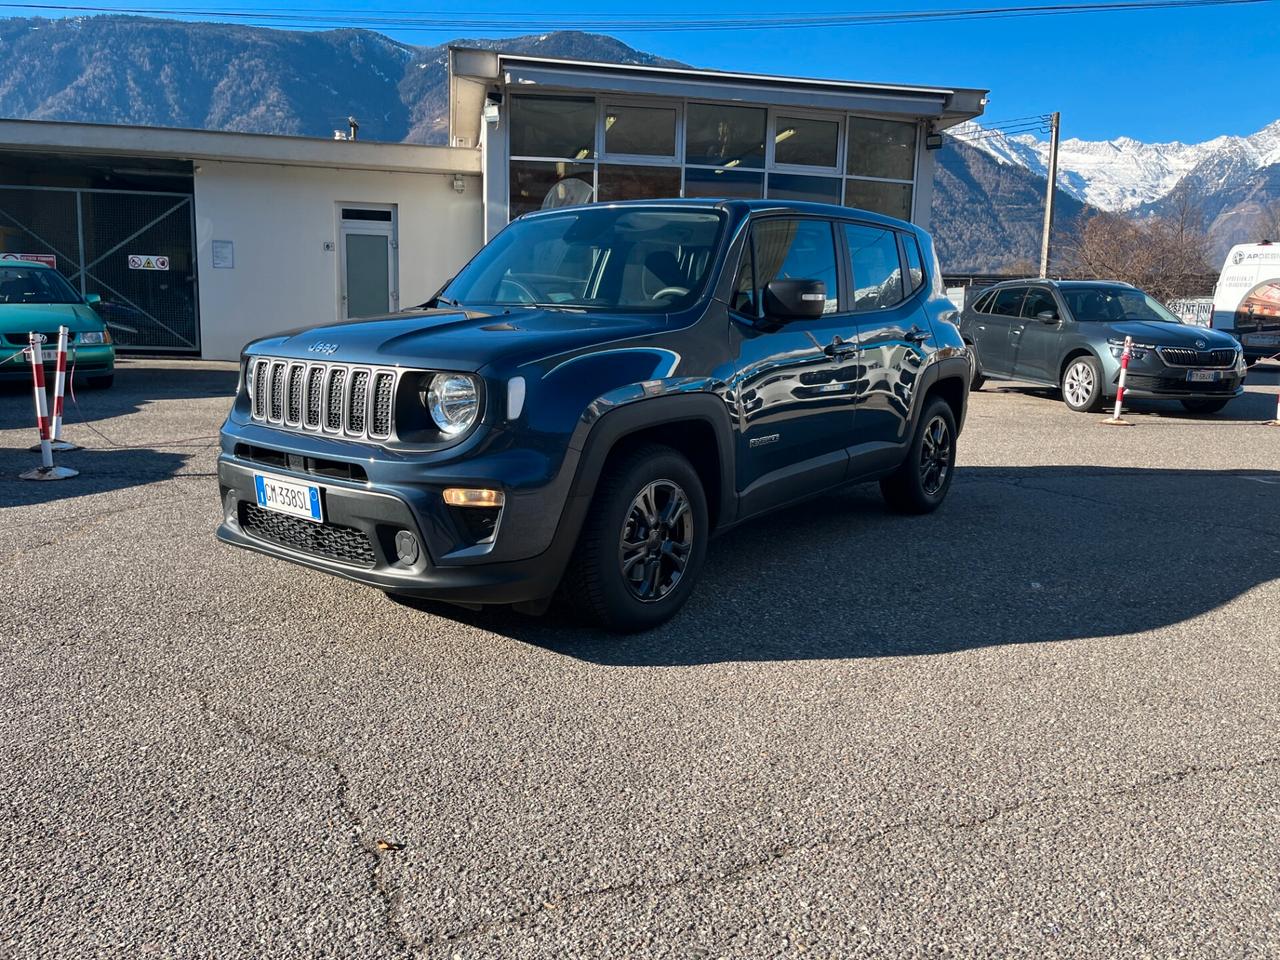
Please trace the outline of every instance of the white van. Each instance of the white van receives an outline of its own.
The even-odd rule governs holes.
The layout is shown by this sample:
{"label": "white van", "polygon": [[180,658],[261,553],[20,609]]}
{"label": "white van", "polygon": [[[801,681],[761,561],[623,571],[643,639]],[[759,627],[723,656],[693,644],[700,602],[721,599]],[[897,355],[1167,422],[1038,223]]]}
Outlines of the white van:
{"label": "white van", "polygon": [[1280,355],[1280,243],[1265,241],[1260,243],[1235,245],[1230,251],[1215,289],[1212,320],[1212,327],[1232,334],[1241,342],[1248,357],[1254,358]]}

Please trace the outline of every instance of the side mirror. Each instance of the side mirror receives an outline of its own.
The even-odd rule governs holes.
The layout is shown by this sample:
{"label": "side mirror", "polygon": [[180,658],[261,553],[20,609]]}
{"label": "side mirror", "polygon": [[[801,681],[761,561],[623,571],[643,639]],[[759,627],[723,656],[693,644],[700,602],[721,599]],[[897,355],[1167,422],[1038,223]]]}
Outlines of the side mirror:
{"label": "side mirror", "polygon": [[813,319],[823,316],[827,298],[826,285],[823,281],[782,279],[770,281],[764,289],[764,309],[767,317],[779,320]]}
{"label": "side mirror", "polygon": [[1048,324],[1057,323],[1059,320],[1059,316],[1056,310],[1047,310],[1039,312],[1036,316],[1042,322]]}
{"label": "side mirror", "polygon": [[96,293],[89,293],[84,296],[84,302],[91,307],[95,306],[101,303],[101,296]]}

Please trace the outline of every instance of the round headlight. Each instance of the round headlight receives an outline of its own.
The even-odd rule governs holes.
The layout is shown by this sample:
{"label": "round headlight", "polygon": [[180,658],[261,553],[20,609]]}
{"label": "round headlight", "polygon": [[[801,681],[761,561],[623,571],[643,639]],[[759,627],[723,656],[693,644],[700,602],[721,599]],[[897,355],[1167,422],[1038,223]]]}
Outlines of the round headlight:
{"label": "round headlight", "polygon": [[479,407],[478,394],[475,381],[467,375],[441,373],[433,376],[423,398],[437,428],[447,436],[457,436],[471,427],[475,421]]}

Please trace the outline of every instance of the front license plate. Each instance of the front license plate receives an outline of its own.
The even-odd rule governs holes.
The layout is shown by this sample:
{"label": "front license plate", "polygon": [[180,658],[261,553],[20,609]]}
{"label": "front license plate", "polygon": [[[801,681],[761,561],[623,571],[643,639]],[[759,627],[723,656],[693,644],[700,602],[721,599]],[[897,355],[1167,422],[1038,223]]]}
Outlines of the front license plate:
{"label": "front license plate", "polygon": [[273,477],[254,473],[254,479],[258,506],[268,510],[300,517],[319,523],[324,520],[318,486],[290,482]]}
{"label": "front license plate", "polygon": [[1221,380],[1224,375],[1224,371],[1212,370],[1192,370],[1187,372],[1187,380],[1190,382],[1215,382]]}

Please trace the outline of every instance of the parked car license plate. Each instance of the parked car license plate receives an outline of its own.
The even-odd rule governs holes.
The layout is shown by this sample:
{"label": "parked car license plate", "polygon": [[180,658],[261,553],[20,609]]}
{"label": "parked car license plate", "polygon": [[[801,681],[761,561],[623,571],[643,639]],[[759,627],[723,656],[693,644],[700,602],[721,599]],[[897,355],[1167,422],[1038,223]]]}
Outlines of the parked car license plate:
{"label": "parked car license plate", "polygon": [[1224,371],[1218,370],[1190,370],[1187,374],[1187,380],[1191,382],[1215,382],[1221,380],[1224,375]]}
{"label": "parked car license plate", "polygon": [[319,523],[324,519],[318,487],[314,485],[294,483],[270,476],[254,473],[254,479],[258,506],[268,510],[296,516]]}

